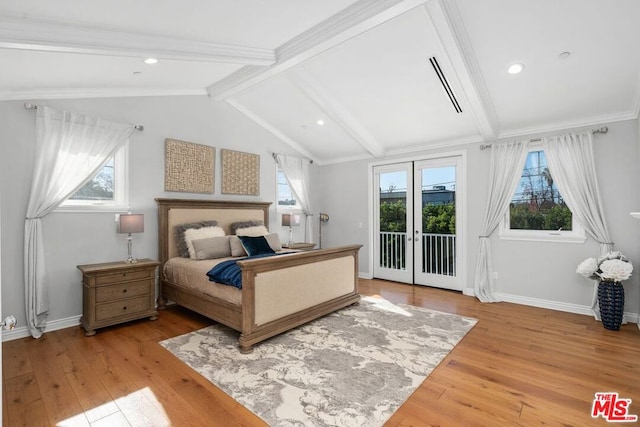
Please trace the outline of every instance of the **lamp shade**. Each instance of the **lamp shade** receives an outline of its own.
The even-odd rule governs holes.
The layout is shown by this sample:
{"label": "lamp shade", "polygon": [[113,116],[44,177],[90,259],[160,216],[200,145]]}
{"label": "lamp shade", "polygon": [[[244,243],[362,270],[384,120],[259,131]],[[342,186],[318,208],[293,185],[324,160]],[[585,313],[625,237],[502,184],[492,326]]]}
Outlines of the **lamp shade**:
{"label": "lamp shade", "polygon": [[118,233],[140,233],[144,232],[144,214],[120,214],[118,222]]}
{"label": "lamp shade", "polygon": [[282,224],[280,225],[287,227],[295,226],[299,226],[300,224],[300,215],[290,214],[283,214],[282,217]]}

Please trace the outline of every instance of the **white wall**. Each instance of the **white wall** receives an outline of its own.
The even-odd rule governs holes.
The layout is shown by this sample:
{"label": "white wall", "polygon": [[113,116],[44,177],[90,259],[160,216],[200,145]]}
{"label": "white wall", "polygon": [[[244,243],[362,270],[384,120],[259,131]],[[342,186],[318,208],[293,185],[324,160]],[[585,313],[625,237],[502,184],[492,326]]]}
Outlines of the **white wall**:
{"label": "white wall", "polygon": [[[501,240],[494,233],[492,240],[495,270],[500,274],[495,289],[506,300],[587,314],[591,301],[593,289],[590,282],[574,272],[578,263],[587,257],[599,255],[599,245],[589,238],[584,244],[512,241]],[[595,151],[598,175],[610,231],[617,248],[630,257],[636,269],[632,278],[624,283],[627,295],[625,309],[628,313],[637,314],[640,306],[640,263],[638,235],[639,222],[630,217],[629,212],[640,210],[640,194],[637,190],[640,177],[640,163],[638,125],[636,120],[608,124],[610,133],[595,135]],[[315,205],[331,214],[331,221],[323,227],[323,238],[327,246],[357,242],[365,244],[360,253],[362,276],[370,275],[371,244],[367,231],[369,226],[368,169],[369,161],[358,161],[321,167],[316,173],[312,189],[318,200]],[[466,281],[464,285],[468,292],[472,291],[482,215],[486,205],[489,158],[489,150],[480,151],[477,144],[454,148],[467,151],[467,235],[463,243],[467,248]],[[452,151],[447,149],[416,153],[415,158],[440,151]]]}
{"label": "white wall", "polygon": [[[130,202],[132,211],[145,214],[145,233],[134,235],[134,257],[157,259],[157,221],[154,197],[257,200],[275,201],[275,164],[271,152],[294,153],[290,148],[226,104],[213,101],[204,95],[183,97],[153,97],[42,101],[45,105],[103,117],[109,119],[144,125],[144,131],[134,133],[130,141]],[[2,314],[15,314],[21,327],[25,325],[23,270],[23,240],[24,220],[33,171],[35,131],[35,111],[23,109],[23,102],[0,102],[0,193],[2,197],[0,223],[2,230],[1,250]],[[126,236],[115,233],[114,213],[53,213],[43,219],[46,263],[49,283],[50,301],[48,324],[54,328],[76,323],[82,312],[81,276],[76,265],[127,259]],[[167,137],[216,147],[215,191],[214,195],[164,192],[164,141]],[[226,148],[260,154],[260,195],[256,197],[221,195],[220,148]],[[288,239],[288,230],[281,229],[279,218],[272,206],[270,228],[279,233],[283,239]],[[302,230],[295,230],[294,240],[302,240]],[[19,329],[17,334],[25,334],[24,329]]]}

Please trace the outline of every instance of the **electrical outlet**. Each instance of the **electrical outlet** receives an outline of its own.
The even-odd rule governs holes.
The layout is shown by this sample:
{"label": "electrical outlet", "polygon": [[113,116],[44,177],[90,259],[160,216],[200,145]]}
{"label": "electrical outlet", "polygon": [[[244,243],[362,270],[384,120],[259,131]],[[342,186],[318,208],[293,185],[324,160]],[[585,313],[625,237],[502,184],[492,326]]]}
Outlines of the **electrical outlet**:
{"label": "electrical outlet", "polygon": [[498,272],[496,272],[494,271],[492,275],[494,280],[498,280],[499,276],[498,278]]}

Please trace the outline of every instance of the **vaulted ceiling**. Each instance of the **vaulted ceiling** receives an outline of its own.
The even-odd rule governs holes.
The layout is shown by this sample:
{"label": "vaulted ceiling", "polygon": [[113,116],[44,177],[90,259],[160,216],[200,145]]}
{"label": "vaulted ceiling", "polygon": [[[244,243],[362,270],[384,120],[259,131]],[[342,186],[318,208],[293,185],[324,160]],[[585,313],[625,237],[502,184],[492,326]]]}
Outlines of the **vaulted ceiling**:
{"label": "vaulted ceiling", "polygon": [[[306,156],[321,164],[396,154],[636,118],[640,107],[640,0],[276,0],[192,0],[186,3],[168,0],[116,0],[104,1],[68,0],[22,0],[0,4],[0,100],[130,96],[205,95],[227,103]],[[524,65],[523,71],[512,76],[506,69],[516,62]],[[150,56],[160,61],[152,66],[142,62]]]}

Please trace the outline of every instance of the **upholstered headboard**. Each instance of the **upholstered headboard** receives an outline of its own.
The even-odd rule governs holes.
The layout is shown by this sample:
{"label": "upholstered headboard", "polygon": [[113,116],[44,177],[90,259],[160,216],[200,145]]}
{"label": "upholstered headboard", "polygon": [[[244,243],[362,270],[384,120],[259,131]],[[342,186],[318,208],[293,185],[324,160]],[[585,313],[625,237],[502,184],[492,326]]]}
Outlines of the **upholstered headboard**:
{"label": "upholstered headboard", "polygon": [[158,209],[159,253],[160,261],[164,264],[169,258],[178,256],[177,245],[175,238],[174,227],[177,225],[206,220],[216,220],[219,226],[224,229],[226,234],[230,234],[230,226],[233,222],[254,220],[264,221],[265,226],[269,227],[269,210],[270,202],[249,202],[202,200],[178,199],[168,199],[156,198]]}

